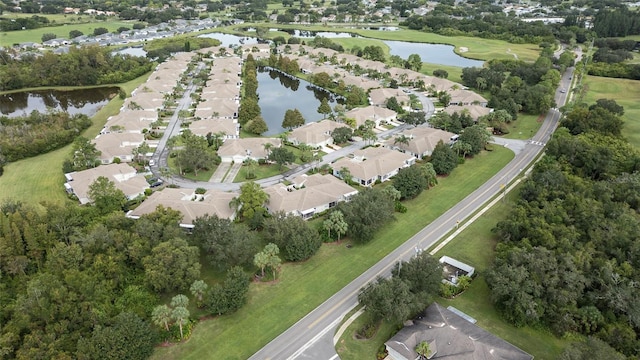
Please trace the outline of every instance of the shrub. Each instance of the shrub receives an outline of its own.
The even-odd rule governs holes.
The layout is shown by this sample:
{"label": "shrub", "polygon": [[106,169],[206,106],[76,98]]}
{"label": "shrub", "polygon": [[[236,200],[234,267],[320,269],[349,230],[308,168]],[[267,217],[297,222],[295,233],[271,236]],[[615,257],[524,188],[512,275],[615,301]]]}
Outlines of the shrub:
{"label": "shrub", "polygon": [[207,189],[200,187],[196,189],[195,192],[197,194],[203,194],[207,191],[205,190]]}

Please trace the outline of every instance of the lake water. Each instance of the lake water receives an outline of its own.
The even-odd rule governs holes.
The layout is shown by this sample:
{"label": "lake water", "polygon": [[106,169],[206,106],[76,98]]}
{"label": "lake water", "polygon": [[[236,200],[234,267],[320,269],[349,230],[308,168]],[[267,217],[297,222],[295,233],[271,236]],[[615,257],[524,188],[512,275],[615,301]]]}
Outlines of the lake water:
{"label": "lake water", "polygon": [[245,37],[228,34],[220,33],[209,33],[203,34],[198,36],[198,37],[218,39],[221,43],[221,46],[228,47],[232,45],[239,45],[243,44],[248,45],[258,44],[258,39],[254,37]]}
{"label": "lake water", "polygon": [[259,103],[263,117],[269,129],[264,135],[275,135],[283,132],[287,130],[281,127],[285,114],[287,110],[296,108],[301,112],[307,123],[319,121],[323,119],[323,115],[318,113],[316,109],[320,106],[322,98],[328,98],[332,108],[338,103],[332,94],[312,87],[312,84],[304,80],[287,77],[275,71],[261,71],[257,72]]}
{"label": "lake water", "polygon": [[389,46],[391,55],[397,55],[406,60],[410,54],[419,54],[423,62],[461,67],[482,67],[484,62],[484,61],[465,58],[456,54],[453,46],[440,44],[415,43],[400,41],[390,41],[388,40],[383,42],[388,46]]}
{"label": "lake water", "polygon": [[0,115],[4,116],[13,117],[28,115],[33,111],[37,111],[45,113],[50,109],[65,111],[72,115],[80,113],[91,117],[117,93],[117,88],[95,88],[93,89],[87,89],[66,91],[50,90],[19,92],[0,95]]}

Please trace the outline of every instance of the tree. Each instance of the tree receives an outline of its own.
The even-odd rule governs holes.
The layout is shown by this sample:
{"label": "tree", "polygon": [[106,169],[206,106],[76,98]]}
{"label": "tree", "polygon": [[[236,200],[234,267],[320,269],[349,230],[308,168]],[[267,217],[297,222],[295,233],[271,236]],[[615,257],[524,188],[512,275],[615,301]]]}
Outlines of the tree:
{"label": "tree", "polygon": [[326,116],[331,113],[332,113],[332,109],[330,105],[329,104],[327,97],[323,97],[319,106],[317,110],[318,113],[323,114],[323,119],[326,119]]}
{"label": "tree", "polygon": [[440,78],[444,78],[444,79],[448,78],[448,72],[445,70],[441,69],[437,69],[433,71],[433,76]]}
{"label": "tree", "polygon": [[176,307],[172,310],[172,317],[175,322],[179,327],[180,333],[180,338],[183,339],[184,337],[183,328],[184,324],[185,326],[189,321],[190,312],[187,309],[187,308],[180,306]]}
{"label": "tree", "polygon": [[402,193],[401,199],[410,199],[417,196],[428,186],[427,179],[423,171],[419,165],[414,165],[409,167],[400,169],[393,179],[393,186]]}
{"label": "tree", "polygon": [[69,33],[69,38],[72,39],[77,37],[85,35],[80,31],[78,30],[71,30]]}
{"label": "tree", "polygon": [[291,215],[287,215],[283,213],[278,213],[265,220],[264,227],[265,240],[278,246],[278,248],[284,250],[284,256],[287,261],[303,261],[315,254],[322,244],[322,240],[317,231],[309,226],[307,222],[298,216]]}
{"label": "tree", "polygon": [[53,33],[44,33],[41,38],[41,39],[43,43],[47,41],[52,40],[58,37],[57,36],[57,35]]}
{"label": "tree", "polygon": [[408,318],[410,314],[417,310],[413,304],[414,300],[414,295],[410,293],[408,284],[397,278],[385,279],[379,277],[376,282],[371,283],[362,288],[358,296],[359,303],[364,306],[366,311],[374,321],[385,320],[393,324],[402,322]]}
{"label": "tree", "polygon": [[197,247],[189,245],[184,239],[176,238],[161,243],[152,249],[151,254],[144,258],[142,262],[145,270],[146,279],[149,285],[156,291],[162,292],[185,289],[200,276],[199,252]]}
{"label": "tree", "polygon": [[346,234],[348,227],[348,223],[344,220],[344,216],[342,212],[338,210],[335,210],[330,213],[328,218],[323,222],[323,226],[328,232],[329,238],[331,238],[331,229],[336,233],[338,243],[340,240],[340,236]]}
{"label": "tree", "polygon": [[468,143],[471,147],[470,154],[477,154],[484,149],[491,137],[485,128],[481,125],[473,125],[473,126],[465,128],[464,132],[460,136],[458,141]]}
{"label": "tree", "polygon": [[391,97],[387,99],[386,100],[386,107],[391,110],[395,111],[397,113],[401,113],[404,111],[402,107],[398,102],[397,98],[395,97]]}
{"label": "tree", "polygon": [[338,204],[338,209],[344,214],[344,218],[348,225],[347,235],[356,242],[365,243],[370,241],[377,230],[393,218],[394,210],[394,202],[390,197],[379,190],[371,189],[365,189],[357,194],[348,202],[342,202]]}
{"label": "tree", "polygon": [[98,157],[102,153],[96,149],[95,144],[91,143],[89,139],[79,136],[74,142],[72,148],[72,171],[79,171],[95,167],[98,161]]}
{"label": "tree", "polygon": [[349,141],[353,135],[353,131],[351,128],[343,126],[344,127],[339,127],[333,130],[331,134],[331,135],[335,144],[343,144]]}
{"label": "tree", "polygon": [[403,134],[401,134],[394,139],[394,145],[401,144],[407,145],[408,147],[410,140],[410,138]]}
{"label": "tree", "polygon": [[169,329],[169,324],[172,320],[171,313],[171,309],[166,305],[160,305],[155,307],[152,313],[152,321],[157,325],[164,328],[168,333]]}
{"label": "tree", "polygon": [[207,255],[208,259],[213,266],[221,270],[225,270],[235,266],[248,266],[252,263],[253,254],[258,250],[258,239],[255,233],[251,232],[244,226],[234,223],[228,219],[219,218],[215,215],[207,215],[196,218],[193,223],[194,227],[191,235],[194,243],[198,245]]}
{"label": "tree", "polygon": [[433,167],[437,174],[442,175],[448,175],[457,166],[458,162],[458,158],[453,150],[450,146],[445,144],[440,140],[432,152],[430,161],[433,165]]}
{"label": "tree", "polygon": [[189,131],[184,131],[181,136],[183,137],[184,148],[177,153],[175,160],[176,165],[178,166],[181,174],[192,171],[197,177],[199,170],[210,168],[218,161],[213,151],[209,147],[208,141],[203,137],[195,135]]}
{"label": "tree", "polygon": [[88,197],[101,214],[106,214],[115,211],[123,209],[127,201],[126,197],[122,190],[116,188],[114,183],[104,176],[100,176],[90,185],[87,193]]}
{"label": "tree", "polygon": [[416,54],[410,54],[407,60],[405,67],[412,70],[416,71],[420,71],[420,70],[422,66],[422,61],[420,55]]}
{"label": "tree", "polygon": [[268,159],[275,162],[279,165],[281,171],[284,165],[295,161],[295,154],[291,151],[283,147],[279,147],[272,150],[269,155]]}
{"label": "tree", "polygon": [[245,178],[248,179],[252,179],[256,178],[256,171],[258,167],[258,162],[253,159],[249,158],[244,161],[245,171]]}
{"label": "tree", "polygon": [[586,342],[575,342],[567,346],[559,358],[561,360],[579,360],[600,359],[623,360],[627,358],[618,352],[605,342],[598,338],[590,335],[586,340]]}
{"label": "tree", "polygon": [[438,100],[445,108],[449,106],[451,99],[451,94],[445,91],[441,91],[438,95]]}
{"label": "tree", "polygon": [[245,219],[251,219],[254,215],[258,209],[264,209],[264,206],[270,197],[265,193],[259,185],[253,182],[245,182],[240,188],[240,194],[238,198],[240,202],[242,211],[242,217]]}
{"label": "tree", "polygon": [[294,110],[289,109],[285,113],[284,119],[281,127],[291,130],[296,127],[301,126],[305,124],[305,120],[301,112],[297,109],[292,109]]}
{"label": "tree", "polygon": [[182,294],[179,294],[172,297],[170,304],[171,307],[183,307],[187,308],[189,303],[189,301],[188,297]]}
{"label": "tree", "polygon": [[282,261],[278,255],[280,251],[277,245],[272,243],[268,243],[265,247],[263,251],[267,256],[267,266],[272,269],[273,274],[273,278],[275,281],[277,272],[280,268],[281,263]]}
{"label": "tree", "polygon": [[407,124],[412,125],[417,125],[424,124],[426,121],[426,115],[424,111],[413,111],[405,113],[402,117],[401,120]]}
{"label": "tree", "polygon": [[246,303],[248,291],[249,291],[250,279],[241,267],[236,266],[228,270],[223,286],[227,305],[227,312],[234,312],[241,308]]}
{"label": "tree", "polygon": [[427,181],[427,188],[433,187],[433,186],[437,185],[438,181],[437,180],[437,174],[431,162],[426,162],[422,167],[423,172]]}
{"label": "tree", "polygon": [[101,27],[96,27],[93,32],[94,36],[98,36],[100,35],[109,33],[109,30],[107,28]]}
{"label": "tree", "polygon": [[261,110],[257,98],[251,96],[243,98],[242,103],[238,112],[238,121],[242,127],[251,120],[252,120],[261,115]]}
{"label": "tree", "polygon": [[249,132],[258,135],[260,135],[265,132],[268,131],[268,127],[263,117],[259,115],[245,124],[244,128]]}
{"label": "tree", "polygon": [[96,359],[103,360],[129,359],[134,360],[140,360],[149,358],[153,352],[155,344],[157,340],[154,332],[149,323],[132,313],[124,312],[115,317],[111,325],[102,327],[97,325],[93,330],[90,337],[86,338],[79,338],[77,349],[77,358],[83,360],[91,360]]}
{"label": "tree", "polygon": [[471,152],[472,148],[470,144],[463,141],[457,140],[452,146],[452,150],[456,152],[457,156],[464,158],[465,158],[467,154]]}
{"label": "tree", "polygon": [[426,341],[422,341],[416,346],[415,350],[418,355],[420,355],[421,359],[424,360],[428,359],[431,354],[431,349],[430,351],[429,345]]}
{"label": "tree", "polygon": [[264,251],[263,252],[259,252],[254,255],[254,265],[258,267],[261,271],[261,277],[264,277],[264,274],[265,268],[268,264],[269,257]]}

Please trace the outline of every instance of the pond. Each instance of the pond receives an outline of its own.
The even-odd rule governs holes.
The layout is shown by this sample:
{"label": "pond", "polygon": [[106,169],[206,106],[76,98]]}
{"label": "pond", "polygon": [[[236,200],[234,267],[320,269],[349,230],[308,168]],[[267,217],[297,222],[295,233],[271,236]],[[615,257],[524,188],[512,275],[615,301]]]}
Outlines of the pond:
{"label": "pond", "polygon": [[13,117],[28,115],[33,111],[38,111],[44,113],[50,109],[64,111],[72,115],[80,113],[91,117],[114,96],[118,93],[118,89],[114,87],[103,87],[99,88],[66,91],[52,90],[25,91],[0,95],[0,115],[4,116]]}
{"label": "pond", "polygon": [[383,42],[389,47],[391,55],[397,55],[406,60],[410,54],[419,54],[423,62],[444,65],[463,67],[483,67],[484,61],[465,58],[459,55],[454,52],[454,47],[450,45],[439,44],[417,43],[398,41],[390,41],[388,40]]}
{"label": "pond", "polygon": [[281,126],[285,114],[287,110],[296,108],[301,112],[307,123],[319,121],[323,119],[323,115],[317,112],[317,110],[323,98],[327,98],[332,108],[338,103],[333,94],[314,87],[311,83],[300,79],[290,77],[276,71],[262,69],[257,73],[259,103],[263,117],[268,126],[268,130],[264,135],[273,135],[281,133],[285,131]]}
{"label": "pond", "polygon": [[[423,62],[435,64],[463,67],[482,67],[484,61],[465,58],[455,53],[453,46],[441,44],[419,43],[400,41],[380,40],[388,46],[391,55],[397,55],[406,60],[412,54],[419,54]],[[269,29],[272,31],[281,31],[300,38],[312,38],[319,36],[330,38],[358,38],[362,36],[346,32],[319,32],[289,29]],[[390,27],[380,31],[392,31]]]}
{"label": "pond", "polygon": [[199,35],[198,37],[218,39],[222,44],[219,46],[228,47],[238,45],[251,45],[256,44],[259,42],[257,38],[253,37],[246,37],[214,32],[215,33],[210,33]]}

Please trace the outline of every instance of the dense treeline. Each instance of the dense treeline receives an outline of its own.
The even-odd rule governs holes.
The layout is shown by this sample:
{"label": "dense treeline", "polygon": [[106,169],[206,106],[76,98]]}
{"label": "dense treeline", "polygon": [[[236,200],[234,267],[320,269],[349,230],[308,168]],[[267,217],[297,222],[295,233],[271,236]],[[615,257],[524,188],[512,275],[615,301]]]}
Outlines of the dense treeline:
{"label": "dense treeline", "polygon": [[612,100],[602,100],[589,108],[579,107],[569,113],[559,129],[549,143],[546,155],[535,167],[530,178],[523,185],[519,200],[507,219],[497,224],[495,231],[499,238],[494,266],[487,277],[492,299],[504,317],[515,325],[546,325],[559,335],[575,332],[598,337],[626,356],[635,357],[639,356],[640,308],[637,285],[640,280],[640,214],[640,153],[623,139],[618,131],[609,131],[607,122],[619,129],[620,108]]}
{"label": "dense treeline", "polygon": [[592,56],[592,61],[587,66],[587,70],[589,75],[619,78],[624,78],[636,80],[640,79],[640,65],[636,64],[625,63],[625,61],[633,59],[633,55],[632,51],[637,47],[638,43],[634,40],[622,40],[613,38],[602,38],[594,40],[594,45],[598,48]]}
{"label": "dense treeline", "polygon": [[60,111],[43,114],[35,111],[28,116],[10,118],[6,117],[0,117],[0,148],[5,160],[9,162],[46,153],[71,143],[79,133],[91,125],[91,120],[86,115],[80,114],[73,115]]}
{"label": "dense treeline", "polygon": [[34,29],[50,25],[50,22],[48,18],[41,16],[34,15],[28,18],[4,19],[0,19],[0,31],[4,32],[9,31],[28,29]]}
{"label": "dense treeline", "polygon": [[555,106],[554,94],[560,81],[561,75],[556,66],[562,70],[573,65],[573,58],[568,51],[562,55],[558,59],[554,58],[551,48],[547,47],[542,50],[540,57],[533,63],[515,60],[501,61],[490,61],[486,68],[464,68],[461,76],[463,84],[468,87],[482,91],[488,90],[491,95],[488,106],[497,110],[506,110],[514,121],[520,111],[531,114],[541,114]]}
{"label": "dense treeline", "polygon": [[147,51],[147,58],[152,59],[157,59],[161,62],[165,60],[174,53],[181,52],[188,52],[220,45],[220,41],[216,39],[206,38],[201,38],[193,36],[194,37],[175,37],[164,39],[159,39],[148,42],[144,46],[144,50]]}
{"label": "dense treeline", "polygon": [[533,22],[529,23],[523,22],[514,17],[509,17],[500,11],[492,13],[488,13],[474,14],[470,16],[458,19],[453,17],[449,14],[441,12],[434,11],[422,16],[412,15],[399,25],[407,26],[410,29],[436,33],[445,36],[472,36],[484,38],[504,40],[513,43],[539,43],[545,41],[553,41],[553,34],[550,27],[546,26],[541,22]]}
{"label": "dense treeline", "polygon": [[134,79],[152,70],[154,64],[146,58],[111,54],[111,50],[96,46],[71,48],[68,54],[57,55],[49,52],[37,57],[24,57],[19,60],[8,57],[1,57],[0,68],[0,91],[13,90],[30,87],[57,86],[79,86],[121,83]]}
{"label": "dense treeline", "polygon": [[640,14],[636,11],[631,11],[625,7],[621,7],[614,9],[602,9],[596,13],[593,23],[593,28],[599,37],[624,37],[630,35],[636,35],[640,34]]}

